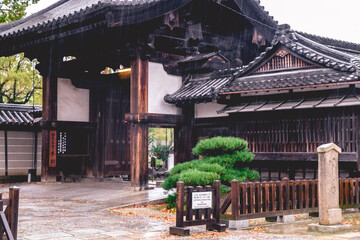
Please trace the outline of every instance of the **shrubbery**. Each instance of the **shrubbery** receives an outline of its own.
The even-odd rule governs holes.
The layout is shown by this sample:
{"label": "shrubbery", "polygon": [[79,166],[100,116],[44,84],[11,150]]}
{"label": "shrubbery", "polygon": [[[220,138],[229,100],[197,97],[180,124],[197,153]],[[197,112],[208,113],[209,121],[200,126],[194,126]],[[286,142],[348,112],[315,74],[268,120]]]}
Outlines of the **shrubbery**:
{"label": "shrubbery", "polygon": [[222,184],[230,186],[231,180],[236,179],[242,182],[248,179],[251,180],[259,179],[259,174],[255,171],[241,167],[241,163],[247,162],[251,162],[255,155],[249,152],[247,146],[247,142],[243,139],[231,137],[216,137],[200,141],[193,150],[193,154],[196,155],[201,156],[202,159],[194,160],[177,165],[170,171],[170,175],[162,185],[164,189],[169,190],[176,187],[176,181],[183,181],[185,185],[189,186],[208,185],[212,185],[214,180],[221,180]]}

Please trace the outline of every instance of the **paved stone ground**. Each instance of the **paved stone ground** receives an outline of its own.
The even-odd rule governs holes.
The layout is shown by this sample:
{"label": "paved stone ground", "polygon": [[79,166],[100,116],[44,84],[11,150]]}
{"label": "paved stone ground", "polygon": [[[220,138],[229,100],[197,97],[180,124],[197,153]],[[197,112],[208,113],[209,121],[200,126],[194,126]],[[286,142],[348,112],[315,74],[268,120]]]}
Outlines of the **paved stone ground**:
{"label": "paved stone ground", "polygon": [[[129,182],[84,182],[80,183],[27,184],[17,184],[21,188],[20,193],[19,230],[18,239],[45,240],[63,240],[96,239],[101,240],[124,239],[193,239],[199,237],[203,239],[222,239],[226,240],[237,239],[317,239],[317,237],[305,236],[291,234],[281,235],[267,234],[249,231],[231,231],[226,234],[214,236],[208,235],[202,236],[200,233],[205,231],[204,227],[193,228],[190,232],[200,234],[187,238],[172,237],[168,235],[169,226],[174,224],[162,219],[141,216],[128,216],[115,213],[108,210],[119,206],[130,205],[147,201],[153,201],[165,198],[162,188],[141,192],[129,191]],[[360,239],[358,234],[354,233],[350,233],[339,238],[331,236],[324,239]],[[0,190],[7,192],[9,185],[3,185]]]}

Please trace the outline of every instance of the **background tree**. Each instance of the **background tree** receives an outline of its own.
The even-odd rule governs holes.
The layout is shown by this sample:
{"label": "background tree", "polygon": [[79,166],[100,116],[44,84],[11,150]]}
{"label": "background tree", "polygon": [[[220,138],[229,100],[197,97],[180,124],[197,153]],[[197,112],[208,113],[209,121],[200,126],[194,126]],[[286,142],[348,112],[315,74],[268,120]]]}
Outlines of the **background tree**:
{"label": "background tree", "polygon": [[[22,53],[7,57],[0,57],[0,103],[25,104],[27,103],[41,105],[42,103],[42,91],[41,93],[42,85],[42,79],[39,73],[35,68],[38,63],[36,59],[32,61],[25,57],[23,53]],[[18,20],[22,18],[26,15],[26,8],[31,4],[36,4],[40,0],[2,0],[0,3],[0,24]]]}
{"label": "background tree", "polygon": [[0,23],[6,23],[18,20],[22,18],[26,15],[26,8],[32,4],[36,4],[41,0],[1,0],[0,3]]}

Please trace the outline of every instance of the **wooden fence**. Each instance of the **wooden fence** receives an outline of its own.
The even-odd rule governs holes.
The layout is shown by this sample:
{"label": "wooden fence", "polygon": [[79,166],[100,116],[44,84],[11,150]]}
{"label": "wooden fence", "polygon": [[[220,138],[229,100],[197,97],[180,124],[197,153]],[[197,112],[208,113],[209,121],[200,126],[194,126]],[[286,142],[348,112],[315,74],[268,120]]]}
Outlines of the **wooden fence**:
{"label": "wooden fence", "polygon": [[[219,211],[224,214],[231,204],[231,219],[236,220],[248,219],[264,217],[270,217],[306,213],[318,212],[318,180],[289,181],[289,179],[285,178],[281,181],[257,182],[240,183],[236,180],[231,181],[231,192],[225,200]],[[340,197],[339,202],[341,208],[349,208],[360,207],[359,196],[359,184],[360,178],[354,178],[350,179],[339,179],[340,189],[339,187]],[[227,219],[226,215],[222,215]]]}
{"label": "wooden fence", "polygon": [[[205,186],[204,188],[201,186],[197,186],[194,190],[194,187],[188,186],[185,191],[184,183],[180,181],[177,184],[177,194],[176,217],[176,227],[170,227],[170,234],[179,235],[189,235],[190,233],[189,229],[184,228],[190,226],[206,225],[207,230],[216,230],[222,232],[226,230],[225,225],[220,224],[220,181],[216,180],[213,184],[213,188],[210,186]],[[194,193],[210,193],[209,203],[204,203],[205,206],[197,208],[193,206],[194,202],[193,195],[194,197]],[[184,205],[186,206],[184,210]]]}

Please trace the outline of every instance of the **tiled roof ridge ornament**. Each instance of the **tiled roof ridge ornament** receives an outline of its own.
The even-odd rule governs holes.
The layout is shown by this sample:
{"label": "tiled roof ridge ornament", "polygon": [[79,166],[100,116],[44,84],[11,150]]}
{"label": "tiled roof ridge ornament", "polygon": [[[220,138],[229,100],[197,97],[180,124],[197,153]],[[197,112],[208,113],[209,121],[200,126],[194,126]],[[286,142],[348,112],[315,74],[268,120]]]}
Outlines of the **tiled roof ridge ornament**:
{"label": "tiled roof ridge ornament", "polygon": [[350,61],[353,66],[355,67],[356,71],[354,74],[359,77],[360,77],[360,59],[351,59]]}

